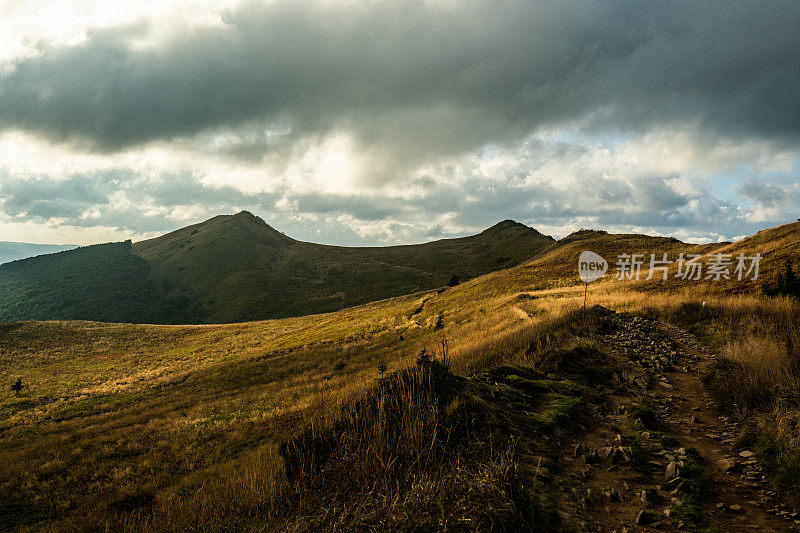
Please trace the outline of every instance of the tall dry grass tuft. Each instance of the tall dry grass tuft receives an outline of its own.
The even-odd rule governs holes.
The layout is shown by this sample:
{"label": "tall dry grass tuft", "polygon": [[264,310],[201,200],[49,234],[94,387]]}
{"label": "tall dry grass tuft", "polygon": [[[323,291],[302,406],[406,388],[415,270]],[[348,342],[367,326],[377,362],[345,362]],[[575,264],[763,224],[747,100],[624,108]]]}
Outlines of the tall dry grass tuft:
{"label": "tall dry grass tuft", "polygon": [[152,507],[105,517],[105,528],[125,531],[288,530],[298,531],[383,529],[402,530],[425,528],[532,530],[549,524],[539,507],[541,502],[531,500],[529,488],[524,488],[517,473],[518,459],[513,437],[496,429],[504,422],[474,392],[474,383],[455,375],[442,363],[444,351],[440,349],[437,357],[420,357],[417,367],[385,375],[349,398],[319,406],[325,413],[317,416],[302,430],[280,446],[265,447],[232,466],[220,468],[214,477],[205,477],[200,486],[190,486],[156,497]]}
{"label": "tall dry grass tuft", "polygon": [[249,455],[244,461],[231,467],[223,467],[199,486],[187,486],[182,489],[158,497],[151,508],[131,513],[121,513],[106,520],[106,527],[112,530],[137,531],[166,531],[255,530],[260,529],[285,511],[285,502],[290,490],[286,480],[282,461],[278,455],[276,446],[264,448]]}
{"label": "tall dry grass tuft", "polygon": [[754,448],[768,469],[785,485],[795,485],[800,476],[800,302],[792,297],[743,296],[715,297],[704,301],[664,302],[644,308],[646,312],[675,323],[695,333],[719,355],[704,378],[718,405],[742,422],[744,429],[740,437],[740,445]]}
{"label": "tall dry grass tuft", "polygon": [[[746,408],[755,409],[772,406],[777,399],[790,400],[797,397],[800,385],[794,356],[787,352],[787,343],[773,337],[755,336],[746,336],[723,345],[721,351],[722,362],[717,365],[727,370],[725,379],[715,384],[719,397]],[[723,395],[722,387],[726,388]]]}
{"label": "tall dry grass tuft", "polygon": [[769,410],[777,400],[790,401],[799,399],[798,381],[800,373],[800,303],[790,298],[771,298],[760,296],[716,297],[705,301],[663,302],[643,308],[646,312],[680,325],[701,337],[719,356],[706,380],[724,407]]}
{"label": "tall dry grass tuft", "polygon": [[394,373],[381,380],[363,396],[343,405],[336,420],[310,426],[281,446],[280,452],[293,493],[294,511],[282,525],[301,530],[356,529],[376,527],[404,530],[430,526],[480,528],[500,524],[510,527],[530,528],[533,511],[529,502],[520,500],[521,491],[516,475],[516,457],[512,445],[499,439],[491,445],[492,413],[470,393],[470,382],[452,374],[440,360],[421,357],[416,368]]}

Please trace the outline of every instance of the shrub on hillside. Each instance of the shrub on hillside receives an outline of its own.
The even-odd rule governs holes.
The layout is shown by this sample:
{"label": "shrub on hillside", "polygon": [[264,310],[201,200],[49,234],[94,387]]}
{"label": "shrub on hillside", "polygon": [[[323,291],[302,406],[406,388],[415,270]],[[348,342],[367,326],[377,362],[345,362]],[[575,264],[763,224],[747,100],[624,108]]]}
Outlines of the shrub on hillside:
{"label": "shrub on hillside", "polygon": [[777,280],[774,284],[768,285],[764,287],[764,293],[771,296],[785,295],[800,298],[800,277],[795,272],[791,264],[787,261],[784,272],[779,274]]}

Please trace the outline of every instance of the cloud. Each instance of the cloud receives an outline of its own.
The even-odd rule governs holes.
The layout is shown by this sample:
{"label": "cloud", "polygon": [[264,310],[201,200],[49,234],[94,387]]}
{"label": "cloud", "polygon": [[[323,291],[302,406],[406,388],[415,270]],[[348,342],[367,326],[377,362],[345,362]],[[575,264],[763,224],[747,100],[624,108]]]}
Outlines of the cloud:
{"label": "cloud", "polygon": [[2,208],[5,213],[13,217],[23,216],[27,218],[46,220],[53,218],[71,218],[80,216],[84,209],[94,205],[107,202],[109,198],[103,192],[97,189],[95,180],[83,175],[77,175],[68,180],[54,181],[46,179],[16,180],[5,178],[0,183],[0,196],[3,200]]}
{"label": "cloud", "polygon": [[88,173],[71,174],[55,179],[0,175],[0,211],[17,221],[35,221],[84,228],[99,226],[140,234],[165,231],[218,214],[248,209],[264,216],[269,223],[297,238],[351,245],[424,241],[429,239],[475,233],[505,218],[517,219],[557,238],[582,227],[595,227],[624,232],[643,232],[703,240],[728,239],[786,219],[800,192],[798,181],[786,180],[780,184],[749,179],[741,188],[740,195],[753,205],[718,198],[705,187],[706,180],[693,173],[700,161],[670,166],[651,163],[647,140],[640,152],[635,141],[622,142],[614,152],[596,144],[532,138],[519,143],[481,153],[455,157],[423,170],[421,175],[404,186],[373,191],[310,190],[302,183],[284,182],[271,190],[245,191],[231,185],[204,183],[203,177],[187,172],[162,173],[113,167]]}
{"label": "cloud", "polygon": [[767,207],[783,207],[800,205],[800,182],[782,184],[766,182],[761,180],[749,179],[741,188],[741,194],[746,198],[754,201],[758,204]]}
{"label": "cloud", "polygon": [[101,172],[73,174],[56,180],[48,178],[23,178],[0,174],[0,211],[12,220],[45,223],[56,221],[59,225],[78,227],[103,226],[139,233],[166,231],[208,213],[231,212],[244,205],[260,208],[271,207],[275,198],[266,193],[247,194],[228,186],[217,187],[204,185],[188,173],[154,175],[138,175],[127,169],[111,169]]}
{"label": "cloud", "polygon": [[796,30],[800,4],[789,0],[765,2],[594,0],[347,1],[275,0],[267,3],[245,2],[221,11],[210,9],[185,21],[182,10],[131,8],[125,17],[110,11],[76,33],[60,28],[0,66],[0,219],[84,228],[102,227],[138,235],[171,229],[222,212],[251,209],[294,237],[348,244],[372,244],[465,234],[511,217],[558,236],[583,226],[711,239],[742,234],[786,219],[797,196],[800,114],[795,88],[800,86],[800,34]]}
{"label": "cloud", "polygon": [[0,79],[0,119],[5,126],[26,129],[55,140],[82,144],[95,150],[113,151],[145,143],[245,125],[239,142],[228,146],[231,155],[250,158],[288,149],[301,139],[337,131],[349,131],[365,151],[372,150],[388,172],[474,149],[487,143],[514,141],[538,128],[579,122],[587,128],[646,132],[652,125],[697,120],[703,128],[742,136],[798,137],[800,116],[793,89],[800,84],[800,38],[794,23],[800,16],[797,2],[737,3],[564,0],[529,2],[474,0],[452,6],[419,1],[327,2],[277,0],[268,4],[246,3],[222,15],[225,26],[181,27],[166,39],[147,46],[136,45],[151,29],[145,21],[95,32],[78,45],[53,47],[38,56],[20,58]]}
{"label": "cloud", "polygon": [[755,179],[749,179],[740,189],[740,196],[755,203],[747,217],[750,222],[762,222],[783,219],[789,221],[800,216],[800,180],[780,180],[770,181]]}

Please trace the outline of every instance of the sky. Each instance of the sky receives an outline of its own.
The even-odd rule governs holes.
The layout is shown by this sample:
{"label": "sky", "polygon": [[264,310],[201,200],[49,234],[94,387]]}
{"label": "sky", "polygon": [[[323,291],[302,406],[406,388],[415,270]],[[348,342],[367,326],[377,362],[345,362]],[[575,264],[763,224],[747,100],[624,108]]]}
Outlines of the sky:
{"label": "sky", "polygon": [[81,244],[147,238],[221,214],[249,210],[294,238],[332,244],[371,245],[419,242],[473,233],[510,218],[559,238],[581,228],[671,236],[694,242],[733,240],[800,217],[800,1],[553,0],[294,0],[246,1],[155,0],[117,1],[0,0],[0,241]]}

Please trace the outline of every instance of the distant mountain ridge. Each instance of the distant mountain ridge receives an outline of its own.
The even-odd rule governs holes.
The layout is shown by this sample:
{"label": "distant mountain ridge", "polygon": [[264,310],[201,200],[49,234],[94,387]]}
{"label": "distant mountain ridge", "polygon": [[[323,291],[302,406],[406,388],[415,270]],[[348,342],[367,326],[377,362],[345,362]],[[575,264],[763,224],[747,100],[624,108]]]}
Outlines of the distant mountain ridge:
{"label": "distant mountain ridge", "polygon": [[77,248],[77,245],[64,245],[42,244],[19,242],[0,241],[0,264],[44,254],[55,253],[72,249]]}
{"label": "distant mountain ridge", "polygon": [[422,244],[379,247],[348,247],[324,245],[295,240],[269,226],[264,220],[246,211],[233,215],[218,216],[202,223],[177,230],[163,236],[134,244],[133,251],[152,264],[154,276],[172,285],[185,287],[208,312],[207,319],[212,322],[231,322],[292,316],[330,311],[359,304],[446,285],[454,275],[463,280],[525,261],[555,241],[531,228],[511,221],[504,221],[475,236],[440,240]]}
{"label": "distant mountain ridge", "polygon": [[233,215],[221,215],[147,241],[97,245],[0,266],[0,322],[30,319],[79,319],[123,322],[190,323],[235,322],[320,313],[445,285],[456,280],[464,280],[527,261],[556,241],[520,223],[505,220],[474,236],[410,245],[379,247],[344,247],[297,241],[269,226],[264,220],[246,211]]}

